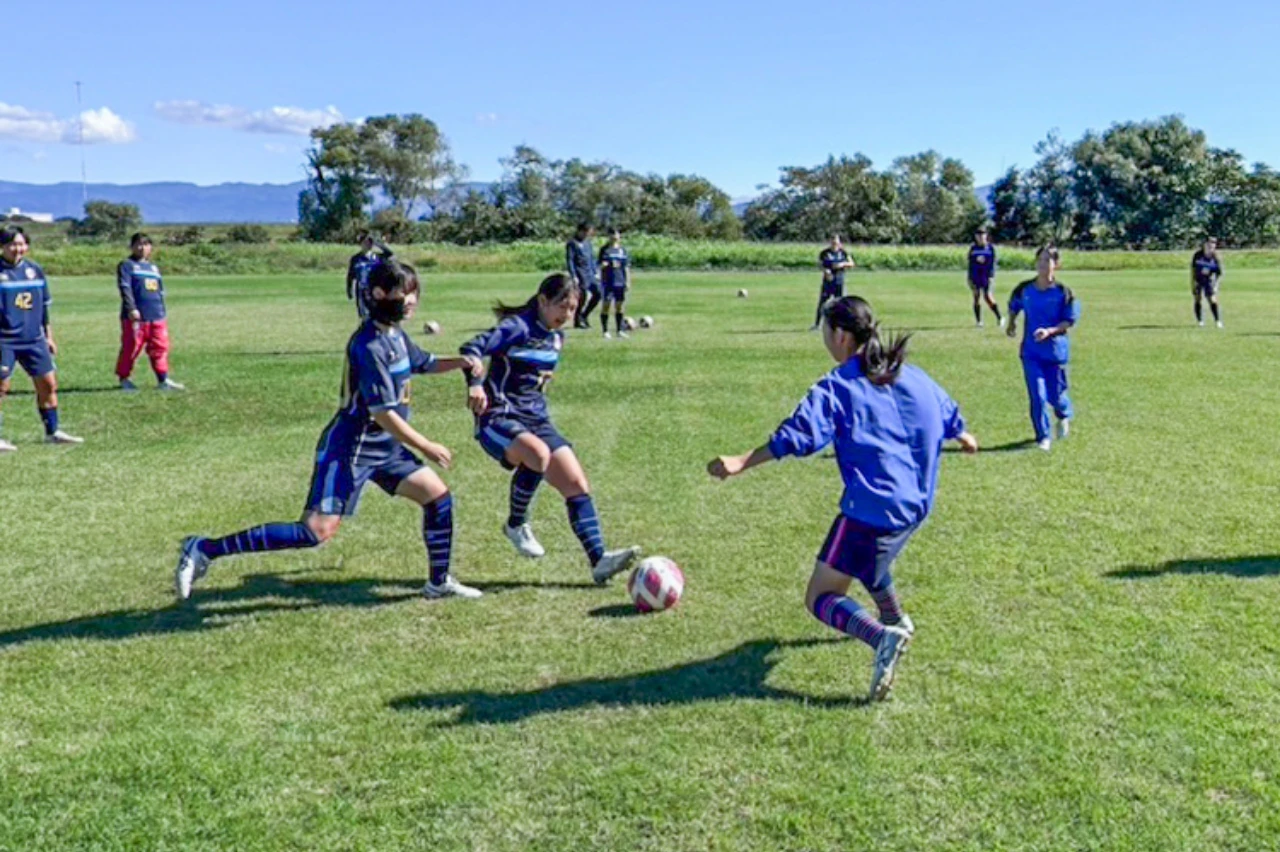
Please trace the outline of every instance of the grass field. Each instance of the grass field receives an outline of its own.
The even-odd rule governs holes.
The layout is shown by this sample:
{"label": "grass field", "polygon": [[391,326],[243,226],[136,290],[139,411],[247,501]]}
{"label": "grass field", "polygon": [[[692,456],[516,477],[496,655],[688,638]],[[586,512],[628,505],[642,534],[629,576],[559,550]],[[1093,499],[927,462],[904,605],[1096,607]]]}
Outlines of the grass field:
{"label": "grass field", "polygon": [[[945,457],[937,509],[897,565],[898,586],[919,630],[889,703],[864,706],[871,652],[818,624],[802,607],[804,582],[838,503],[839,479],[831,460],[789,461],[719,484],[702,471],[709,457],[758,444],[830,364],[810,324],[817,281],[809,275],[641,274],[632,312],[654,314],[659,325],[625,343],[575,333],[551,391],[554,414],[585,462],[612,547],[635,542],[680,561],[689,579],[684,603],[662,616],[632,616],[622,587],[594,588],[557,496],[544,488],[533,518],[549,557],[519,562],[501,534],[508,480],[473,442],[457,376],[416,380],[414,423],[455,450],[456,574],[489,593],[479,602],[419,600],[426,565],[415,508],[368,489],[360,512],[325,549],[220,561],[186,608],[172,603],[171,572],[180,537],[296,518],[306,494],[314,443],[336,404],[342,345],[354,322],[337,276],[169,280],[175,377],[192,389],[183,396],[117,394],[111,373],[118,330],[113,283],[104,277],[54,281],[65,428],[88,439],[81,448],[45,448],[25,377],[5,405],[5,433],[22,448],[0,466],[0,849],[753,850],[955,849],[1260,850],[1280,847],[1280,400],[1276,272],[1232,272],[1224,289],[1227,330],[1193,328],[1185,272],[1067,272],[1085,312],[1074,338],[1075,434],[1048,454],[1015,449],[1030,436],[1016,347],[995,327],[976,331],[957,275],[876,273],[852,278],[890,326],[917,329],[913,356],[957,398],[986,452]],[[538,276],[434,276],[418,318],[442,321],[444,352],[484,325],[491,298],[523,299]]]}

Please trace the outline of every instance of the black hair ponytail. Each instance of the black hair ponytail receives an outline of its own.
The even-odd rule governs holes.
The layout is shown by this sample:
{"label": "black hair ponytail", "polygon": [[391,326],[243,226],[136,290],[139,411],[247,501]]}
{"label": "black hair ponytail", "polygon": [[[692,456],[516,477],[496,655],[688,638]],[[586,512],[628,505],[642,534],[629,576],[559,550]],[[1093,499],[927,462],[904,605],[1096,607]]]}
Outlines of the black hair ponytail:
{"label": "black hair ponytail", "polygon": [[832,328],[850,332],[861,351],[860,357],[865,375],[876,385],[892,384],[897,378],[906,360],[911,333],[892,336],[886,344],[879,334],[879,324],[875,319],[869,303],[856,296],[848,296],[828,301],[823,310],[823,318]]}
{"label": "black hair ponytail", "polygon": [[566,273],[555,273],[543,279],[536,293],[523,304],[509,305],[501,301],[496,301],[492,309],[496,317],[500,320],[523,313],[536,307],[539,296],[545,297],[548,302],[555,303],[568,298],[573,295],[581,296],[579,289],[573,278]]}

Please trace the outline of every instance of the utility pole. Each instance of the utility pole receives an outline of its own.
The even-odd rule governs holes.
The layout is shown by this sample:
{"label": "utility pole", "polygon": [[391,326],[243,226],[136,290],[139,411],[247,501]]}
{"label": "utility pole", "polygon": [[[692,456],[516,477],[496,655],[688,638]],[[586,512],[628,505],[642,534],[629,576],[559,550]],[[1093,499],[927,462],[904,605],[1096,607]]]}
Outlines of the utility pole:
{"label": "utility pole", "polygon": [[87,175],[84,148],[84,137],[83,114],[81,91],[81,83],[78,79],[75,83],[77,111],[77,142],[79,149],[80,157],[82,192],[82,205],[87,205]]}

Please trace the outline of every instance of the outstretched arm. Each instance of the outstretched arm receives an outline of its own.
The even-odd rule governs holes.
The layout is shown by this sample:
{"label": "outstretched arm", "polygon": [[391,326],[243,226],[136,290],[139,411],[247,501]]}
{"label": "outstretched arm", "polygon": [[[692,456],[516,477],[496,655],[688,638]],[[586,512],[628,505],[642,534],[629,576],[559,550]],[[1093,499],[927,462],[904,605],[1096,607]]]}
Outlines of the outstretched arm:
{"label": "outstretched arm", "polygon": [[451,466],[452,456],[447,447],[429,440],[415,429],[394,410],[389,409],[374,413],[373,418],[381,428],[406,447],[416,450],[441,467],[447,469]]}
{"label": "outstretched arm", "polygon": [[767,443],[745,454],[737,455],[719,456],[711,461],[706,468],[711,476],[723,480],[742,473],[751,468],[775,459],[774,454]]}

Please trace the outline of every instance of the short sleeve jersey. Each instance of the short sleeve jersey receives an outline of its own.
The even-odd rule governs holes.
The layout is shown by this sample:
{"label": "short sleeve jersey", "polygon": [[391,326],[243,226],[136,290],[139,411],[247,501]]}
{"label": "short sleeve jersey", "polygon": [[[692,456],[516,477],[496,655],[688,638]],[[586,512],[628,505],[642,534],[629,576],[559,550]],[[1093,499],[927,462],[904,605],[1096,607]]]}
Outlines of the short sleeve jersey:
{"label": "short sleeve jersey", "polygon": [[437,359],[420,348],[399,328],[384,330],[371,321],[365,321],[348,342],[342,383],[340,407],[321,438],[320,453],[338,452],[350,455],[356,464],[376,464],[390,458],[399,443],[372,418],[378,413],[394,411],[407,421],[410,415],[410,379],[412,374],[430,372]]}
{"label": "short sleeve jersey", "polygon": [[489,414],[540,420],[549,416],[544,392],[558,364],[564,341],[563,332],[548,329],[540,321],[535,307],[503,319],[492,329],[475,337],[461,348],[462,354],[479,358],[490,357],[490,367],[483,383],[490,402]]}
{"label": "short sleeve jersey", "polygon": [[614,288],[623,288],[627,282],[627,271],[630,265],[629,255],[624,247],[608,245],[601,250],[599,258],[599,265],[604,286]]}
{"label": "short sleeve jersey", "polygon": [[33,344],[44,339],[48,316],[48,308],[52,302],[49,286],[43,269],[36,263],[25,258],[13,265],[0,258],[0,344],[14,346]]}
{"label": "short sleeve jersey", "polygon": [[989,283],[994,275],[996,267],[996,253],[993,245],[980,246],[975,244],[970,247],[968,258],[968,274],[970,282],[983,284]]}
{"label": "short sleeve jersey", "polygon": [[1222,273],[1222,269],[1217,256],[1208,256],[1200,249],[1193,255],[1192,268],[1197,284],[1208,285],[1215,283]]}
{"label": "short sleeve jersey", "polygon": [[835,286],[844,284],[845,269],[838,266],[848,261],[848,254],[842,249],[834,250],[829,247],[822,250],[819,256],[819,262],[825,272],[829,273],[829,277],[823,279],[830,285]]}
{"label": "short sleeve jersey", "polygon": [[138,310],[142,321],[153,322],[165,319],[166,315],[163,280],[158,267],[152,262],[128,258],[120,263],[117,269],[117,281],[121,296],[121,319],[128,319],[130,310]]}

